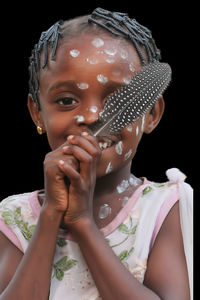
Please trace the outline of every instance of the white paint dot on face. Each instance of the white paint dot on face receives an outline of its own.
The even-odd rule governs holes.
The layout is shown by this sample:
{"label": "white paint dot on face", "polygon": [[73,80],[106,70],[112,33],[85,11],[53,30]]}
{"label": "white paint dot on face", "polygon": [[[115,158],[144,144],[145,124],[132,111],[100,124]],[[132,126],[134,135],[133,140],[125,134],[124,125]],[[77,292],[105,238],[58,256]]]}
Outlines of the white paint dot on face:
{"label": "white paint dot on face", "polygon": [[83,122],[85,120],[84,116],[80,115],[78,115],[73,118],[77,119],[77,122]]}
{"label": "white paint dot on face", "polygon": [[126,59],[128,58],[128,52],[126,50],[122,49],[121,49],[120,53],[120,57],[125,60]]}
{"label": "white paint dot on face", "polygon": [[85,83],[77,83],[78,88],[82,89],[83,90],[88,89],[89,88],[89,84]]}
{"label": "white paint dot on face", "polygon": [[145,113],[142,117],[141,131],[143,132],[144,131],[145,119]]}
{"label": "white paint dot on face", "polygon": [[134,73],[135,72],[135,68],[133,63],[130,63],[129,66],[130,71]]}
{"label": "white paint dot on face", "polygon": [[109,58],[105,59],[106,62],[110,64],[114,63],[115,61],[116,60],[112,58]]}
{"label": "white paint dot on face", "polygon": [[97,106],[91,106],[89,110],[94,113],[96,113],[98,110]]}
{"label": "white paint dot on face", "polygon": [[97,48],[99,48],[103,46],[104,45],[104,41],[100,38],[96,38],[92,40],[92,45]]}
{"label": "white paint dot on face", "polygon": [[123,145],[122,141],[119,141],[115,146],[115,150],[117,154],[122,155],[123,149]]}
{"label": "white paint dot on face", "polygon": [[132,78],[129,74],[128,76],[127,76],[123,78],[123,82],[126,84],[129,84]]}
{"label": "white paint dot on face", "polygon": [[93,65],[98,64],[99,61],[95,58],[88,57],[86,60],[89,64]]}
{"label": "white paint dot on face", "polygon": [[139,127],[137,125],[136,130],[136,136],[138,136],[139,131]]}
{"label": "white paint dot on face", "polygon": [[98,74],[97,76],[97,80],[101,83],[107,83],[108,82],[108,78],[105,76],[101,74]]}
{"label": "white paint dot on face", "polygon": [[124,156],[124,161],[128,160],[130,157],[132,153],[132,149],[130,149]]}
{"label": "white paint dot on face", "polygon": [[129,125],[126,127],[127,131],[132,132],[132,128],[133,130],[132,125]]}
{"label": "white paint dot on face", "polygon": [[111,172],[112,170],[112,166],[110,161],[106,169],[106,171],[105,173],[107,174]]}
{"label": "white paint dot on face", "polygon": [[116,55],[117,51],[115,48],[112,48],[108,49],[104,49],[104,51],[107,55],[112,56]]}
{"label": "white paint dot on face", "polygon": [[80,52],[80,51],[76,49],[72,49],[71,51],[70,49],[70,55],[75,58],[79,56]]}

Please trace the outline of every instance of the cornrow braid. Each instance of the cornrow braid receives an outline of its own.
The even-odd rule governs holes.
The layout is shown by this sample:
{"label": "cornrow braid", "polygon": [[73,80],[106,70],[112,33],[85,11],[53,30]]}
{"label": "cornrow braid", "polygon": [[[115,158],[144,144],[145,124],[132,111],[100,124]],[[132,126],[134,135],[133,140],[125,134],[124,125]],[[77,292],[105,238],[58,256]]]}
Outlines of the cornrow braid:
{"label": "cornrow braid", "polygon": [[[47,66],[49,57],[49,49],[51,49],[51,60],[55,60],[56,51],[58,46],[59,39],[66,37],[74,37],[84,31],[92,32],[99,34],[98,27],[109,32],[118,37],[129,39],[133,44],[143,65],[147,64],[146,63],[145,57],[141,50],[141,46],[144,47],[147,57],[148,63],[150,63],[161,58],[160,51],[156,46],[150,30],[140,24],[134,19],[130,19],[126,13],[112,12],[101,8],[97,8],[88,16],[79,17],[65,22],[61,20],[57,22],[46,31],[43,31],[37,45],[36,43],[29,59],[29,92],[32,96],[34,102],[36,103],[38,110],[40,110],[40,104],[38,95],[39,91],[39,72],[41,67],[43,69]],[[43,60],[41,63],[41,54],[43,51]],[[97,25],[99,27],[92,26],[91,28],[92,23]]]}
{"label": "cornrow braid", "polygon": [[97,8],[92,12],[91,16],[88,21],[96,24],[107,30],[113,34],[117,36],[123,36],[126,38],[131,40],[134,45],[142,63],[144,66],[146,63],[145,58],[142,53],[140,46],[144,46],[148,57],[148,62],[150,63],[161,58],[160,50],[156,46],[154,39],[152,37],[151,31],[147,28],[141,25],[134,19],[130,19],[126,13],[112,12],[105,10],[101,8]]}
{"label": "cornrow braid", "polygon": [[64,22],[61,20],[57,22],[46,31],[42,32],[41,36],[37,45],[36,43],[33,50],[32,49],[32,54],[29,60],[29,77],[30,75],[29,84],[29,91],[33,98],[33,99],[36,103],[38,110],[40,110],[40,105],[38,97],[39,87],[38,73],[40,69],[40,57],[42,50],[44,54],[44,59],[42,67],[43,69],[46,67],[48,60],[49,45],[52,49],[51,58],[51,60],[55,60],[55,56],[59,38],[60,34],[59,30],[60,26]]}

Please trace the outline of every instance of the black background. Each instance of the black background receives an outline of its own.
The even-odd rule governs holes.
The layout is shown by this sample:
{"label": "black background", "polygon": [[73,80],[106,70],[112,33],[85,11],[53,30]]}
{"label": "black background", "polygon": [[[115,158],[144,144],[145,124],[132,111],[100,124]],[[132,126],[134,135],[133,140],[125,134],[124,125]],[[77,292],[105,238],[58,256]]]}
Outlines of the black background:
{"label": "black background", "polygon": [[144,176],[151,180],[160,181],[166,181],[165,171],[169,168],[177,167],[188,176],[187,181],[192,185],[194,178],[191,158],[193,151],[191,147],[191,142],[194,137],[193,111],[190,106],[193,100],[191,94],[191,66],[195,61],[191,59],[192,54],[190,37],[192,30],[190,21],[195,8],[186,3],[180,5],[174,2],[164,1],[158,3],[149,1],[145,4],[142,0],[137,2],[129,1],[106,2],[102,1],[86,1],[82,2],[76,1],[69,2],[55,1],[47,3],[43,2],[39,3],[26,1],[22,4],[5,4],[1,14],[1,139],[1,178],[0,199],[12,194],[31,191],[43,187],[43,171],[42,164],[45,154],[49,149],[45,136],[39,136],[28,112],[26,103],[28,90],[28,59],[34,44],[38,42],[41,32],[47,29],[59,19],[65,19],[90,13],[94,8],[99,7],[115,11],[128,12],[130,16],[149,28],[152,32],[157,45],[162,51],[162,61],[168,62],[171,66],[173,73],[173,80],[165,94],[166,108],[162,121],[152,134],[143,136],[133,163],[133,171],[136,176]]}

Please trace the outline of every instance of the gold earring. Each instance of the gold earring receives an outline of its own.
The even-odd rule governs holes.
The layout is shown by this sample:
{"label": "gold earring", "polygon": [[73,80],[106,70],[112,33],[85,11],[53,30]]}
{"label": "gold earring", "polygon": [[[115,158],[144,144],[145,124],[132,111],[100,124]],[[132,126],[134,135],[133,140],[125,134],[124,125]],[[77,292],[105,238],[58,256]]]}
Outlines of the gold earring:
{"label": "gold earring", "polygon": [[41,126],[40,127],[38,124],[37,129],[38,134],[42,135],[43,134],[43,130]]}

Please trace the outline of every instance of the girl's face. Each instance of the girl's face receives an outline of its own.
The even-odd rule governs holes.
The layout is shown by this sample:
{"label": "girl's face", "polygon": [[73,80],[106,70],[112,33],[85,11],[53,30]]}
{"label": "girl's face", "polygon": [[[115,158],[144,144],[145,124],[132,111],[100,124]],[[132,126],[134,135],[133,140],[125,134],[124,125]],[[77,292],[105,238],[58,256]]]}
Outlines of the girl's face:
{"label": "girl's face", "polygon": [[[87,125],[92,123],[97,120],[100,112],[103,108],[108,96],[123,85],[128,84],[130,80],[141,68],[140,61],[136,52],[133,47],[127,42],[112,38],[108,35],[102,34],[100,35],[84,35],[62,43],[57,50],[55,61],[49,60],[48,65],[45,69],[40,72],[40,91],[39,96],[41,108],[40,115],[50,145],[53,150],[62,145],[66,140],[69,135],[80,135],[82,131],[87,131]],[[97,176],[102,176],[113,171],[120,170],[125,164],[129,164],[135,153],[144,129],[145,118],[143,117],[133,124],[124,128],[121,132],[106,139],[98,137],[100,147],[102,150],[102,155],[97,172]]]}

